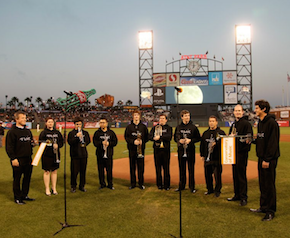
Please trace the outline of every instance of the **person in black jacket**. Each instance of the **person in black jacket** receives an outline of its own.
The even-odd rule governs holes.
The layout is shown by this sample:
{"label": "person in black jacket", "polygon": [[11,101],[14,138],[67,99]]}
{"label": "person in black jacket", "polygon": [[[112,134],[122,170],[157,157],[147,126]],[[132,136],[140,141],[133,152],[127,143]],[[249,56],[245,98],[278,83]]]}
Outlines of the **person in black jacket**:
{"label": "person in black jacket", "polygon": [[[31,160],[32,152],[32,148],[34,145],[33,137],[31,131],[28,129],[26,129],[26,115],[23,111],[19,111],[14,114],[16,122],[8,132],[6,138],[6,150],[7,154],[10,159],[13,171],[13,185],[14,199],[15,203],[21,205],[26,203],[22,200],[29,201],[34,201],[35,199],[28,197],[30,183],[32,171],[32,158]],[[23,173],[22,189],[20,183],[22,175]]]}
{"label": "person in black jacket", "polygon": [[[44,171],[43,177],[45,186],[45,193],[47,196],[51,196],[51,193],[56,196],[58,193],[56,189],[57,177],[57,169],[59,168],[59,164],[60,154],[59,150],[63,145],[63,138],[61,134],[58,130],[54,129],[54,122],[53,118],[49,117],[47,118],[46,119],[46,126],[39,136],[39,143],[44,142],[48,143],[44,151],[41,159],[42,161],[42,168]],[[50,189],[50,178],[51,180],[51,192]]]}
{"label": "person in black jacket", "polygon": [[0,149],[2,146],[2,142],[4,135],[4,126],[3,128],[2,123],[4,122],[0,121]]}
{"label": "person in black jacket", "polygon": [[176,143],[177,141],[178,147],[178,151],[179,169],[180,179],[179,188],[174,191],[184,190],[186,183],[186,161],[188,165],[189,177],[189,188],[192,193],[196,193],[195,184],[194,174],[195,156],[195,143],[201,141],[200,133],[198,129],[192,122],[190,119],[190,113],[186,110],[182,110],[180,115],[182,120],[181,124],[177,126],[174,135],[174,139]]}
{"label": "person in black jacket", "polygon": [[131,185],[128,189],[132,189],[136,187],[136,166],[137,164],[138,178],[139,189],[145,189],[144,182],[144,159],[145,145],[148,140],[148,130],[146,126],[140,121],[141,112],[136,109],[133,113],[133,119],[131,123],[126,127],[124,135],[125,139],[127,143],[127,147],[129,151],[130,171],[130,181]]}
{"label": "person in black jacket", "polygon": [[[247,178],[246,174],[248,159],[248,153],[250,150],[250,144],[249,140],[243,140],[242,141],[240,137],[236,137],[236,164],[232,165],[233,176],[234,188],[234,197],[226,199],[229,201],[240,201],[240,205],[243,206],[247,205]],[[230,129],[229,134],[235,136],[246,136],[250,137],[253,136],[253,132],[252,127],[248,120],[248,117],[243,115],[244,113],[243,107],[240,105],[236,105],[234,109],[234,113],[235,119],[234,123],[231,125]]]}
{"label": "person in black jacket", "polygon": [[[159,117],[159,125],[153,127],[150,132],[149,137],[150,140],[154,141],[153,145],[154,151],[154,159],[156,171],[156,184],[159,190],[160,189],[170,190],[170,142],[172,138],[172,127],[170,127],[167,123],[167,118],[165,114],[161,114]],[[164,182],[162,185],[162,167],[163,169],[164,178]],[[160,130],[159,132],[157,131]]]}
{"label": "person in black jacket", "polygon": [[[225,135],[225,132],[218,127],[218,122],[216,116],[209,116],[209,128],[203,134],[201,139],[200,148],[200,155],[202,160],[204,160],[204,164],[205,176],[207,191],[205,194],[206,195],[212,194],[214,192],[216,197],[219,197],[221,192],[222,184],[221,173],[222,175],[221,154],[221,140],[220,135]],[[215,178],[215,189],[213,189],[213,173]]]}
{"label": "person in black jacket", "polygon": [[108,122],[106,118],[102,117],[99,122],[100,126],[100,127],[94,134],[93,139],[93,143],[96,148],[96,152],[98,169],[100,186],[99,190],[106,187],[104,169],[106,168],[108,188],[114,190],[112,177],[113,159],[113,147],[117,146],[118,140],[115,133],[108,126]]}
{"label": "person in black jacket", "polygon": [[268,114],[270,109],[270,106],[268,102],[264,100],[259,100],[255,102],[255,112],[259,119],[257,135],[257,139],[253,142],[256,143],[256,152],[258,159],[258,163],[259,185],[261,194],[260,197],[260,207],[257,209],[249,209],[253,212],[266,213],[266,214],[262,221],[271,221],[274,217],[276,210],[276,188],[275,183],[277,162],[280,155],[279,143],[280,135],[279,127],[275,119],[275,115]]}
{"label": "person in black jacket", "polygon": [[86,146],[90,144],[91,140],[88,132],[84,130],[82,130],[82,126],[83,122],[81,118],[77,117],[74,119],[74,123],[75,127],[74,130],[70,131],[68,135],[68,144],[70,145],[71,167],[71,192],[74,193],[76,192],[77,180],[78,173],[80,173],[80,179],[79,190],[85,192],[87,191],[84,186],[85,186],[86,178],[86,171],[88,154],[87,151]]}

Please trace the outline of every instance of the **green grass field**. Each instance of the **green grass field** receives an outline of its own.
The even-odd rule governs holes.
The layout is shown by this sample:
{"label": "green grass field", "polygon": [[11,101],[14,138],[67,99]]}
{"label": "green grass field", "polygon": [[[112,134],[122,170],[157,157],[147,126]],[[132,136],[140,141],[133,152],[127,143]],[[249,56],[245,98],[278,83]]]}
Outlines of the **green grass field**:
{"label": "green grass field", "polygon": [[[98,175],[96,166],[95,149],[91,143],[88,147],[89,155],[87,170],[87,193],[78,191],[74,194],[69,193],[70,173],[69,166],[71,158],[67,154],[67,220],[68,224],[78,224],[83,226],[66,228],[55,237],[170,237],[174,236],[179,237],[179,194],[172,189],[168,191],[159,191],[154,184],[145,184],[147,189],[143,190],[138,189],[128,190],[129,181],[118,179],[114,179],[115,190],[104,189],[99,191]],[[197,185],[198,192],[193,195],[186,189],[182,195],[182,231],[183,237],[290,237],[289,230],[290,210],[289,206],[290,162],[288,158],[290,151],[290,142],[280,142],[281,156],[278,163],[276,184],[277,190],[277,211],[275,219],[270,222],[261,222],[263,214],[252,214],[248,208],[259,208],[259,195],[258,180],[252,180],[248,182],[248,205],[241,208],[237,202],[227,202],[225,198],[233,196],[233,184],[223,184],[222,194],[218,199],[213,196],[204,196],[205,185]],[[61,167],[59,171],[58,188],[59,196],[46,197],[42,176],[43,172],[40,165],[33,170],[29,196],[37,199],[22,206],[17,205],[13,202],[12,181],[12,170],[4,148],[0,148],[0,208],[1,212],[0,225],[0,237],[50,237],[61,228],[59,222],[64,222],[64,207],[63,150]],[[125,141],[120,141],[115,150],[115,159],[127,157]],[[257,161],[255,154],[255,147],[253,144],[249,159]],[[281,128],[281,134],[290,134],[290,128]],[[148,153],[152,152],[152,142],[147,145]],[[113,129],[118,134],[123,134],[124,129]],[[176,150],[176,145],[172,141],[172,150]],[[199,128],[202,133],[207,128]],[[92,136],[94,130],[88,130]],[[37,132],[33,130],[33,134],[37,136]],[[228,128],[223,129],[228,133]]]}

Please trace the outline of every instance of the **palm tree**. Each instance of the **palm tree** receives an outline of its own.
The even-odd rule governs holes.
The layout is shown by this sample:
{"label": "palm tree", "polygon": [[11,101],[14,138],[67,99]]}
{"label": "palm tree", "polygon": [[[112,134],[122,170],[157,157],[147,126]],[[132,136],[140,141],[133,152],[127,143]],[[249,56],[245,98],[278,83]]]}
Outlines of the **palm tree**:
{"label": "palm tree", "polygon": [[131,106],[132,105],[132,101],[131,100],[127,100],[126,104],[127,106]]}
{"label": "palm tree", "polygon": [[40,108],[40,104],[42,103],[42,98],[38,97],[37,97],[35,101],[38,105],[38,108]]}
{"label": "palm tree", "polygon": [[14,107],[14,102],[11,100],[7,102],[7,105],[11,108],[13,105]]}
{"label": "palm tree", "polygon": [[18,106],[21,110],[23,110],[24,104],[21,102],[20,103],[19,101]]}
{"label": "palm tree", "polygon": [[26,102],[26,106],[28,107],[28,103],[32,102],[31,101],[31,97],[27,97],[23,100]]}
{"label": "palm tree", "polygon": [[19,99],[18,98],[14,96],[15,97],[12,97],[11,101],[15,107],[16,109],[16,103],[20,102],[19,101]]}

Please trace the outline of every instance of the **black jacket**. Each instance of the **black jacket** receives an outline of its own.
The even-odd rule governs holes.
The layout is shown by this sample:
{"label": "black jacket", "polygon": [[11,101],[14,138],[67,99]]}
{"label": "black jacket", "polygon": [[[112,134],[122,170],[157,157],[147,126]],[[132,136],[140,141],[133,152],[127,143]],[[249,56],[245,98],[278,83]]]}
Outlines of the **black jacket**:
{"label": "black jacket", "polygon": [[[239,135],[248,135],[253,136],[253,134],[252,125],[249,123],[247,115],[243,117],[241,117],[238,121],[234,121],[234,122],[231,126],[229,132],[229,134],[231,134],[234,127],[236,128],[236,134]],[[241,143],[240,138],[237,137],[236,140],[237,149],[237,153],[242,153],[250,151],[251,145],[246,143],[247,142],[242,142]]]}
{"label": "black jacket", "polygon": [[280,136],[280,132],[279,127],[276,121],[275,120],[275,115],[269,114],[268,113],[263,120],[259,120],[258,127],[257,139],[254,143],[256,144],[256,151],[257,157],[261,158],[265,161],[268,162],[273,159],[277,159],[280,155],[279,142]]}
{"label": "black jacket", "polygon": [[4,137],[4,127],[2,126],[0,126],[0,135],[3,135]]}
{"label": "black jacket", "polygon": [[25,158],[30,157],[31,159],[33,144],[32,146],[33,141],[33,137],[31,131],[25,127],[23,129],[18,127],[15,126],[17,125],[13,125],[11,129],[7,132],[6,139],[6,150],[7,154],[11,161],[15,159],[21,158]]}
{"label": "black jacket", "polygon": [[113,156],[113,147],[117,146],[118,140],[115,133],[115,132],[108,128],[106,132],[102,131],[100,127],[94,134],[93,139],[93,143],[96,148],[96,154],[98,158],[103,158],[104,154],[105,151],[104,151],[102,142],[105,140],[105,136],[109,137],[107,139],[109,143],[109,145],[107,149],[107,156],[108,158],[112,158]]}
{"label": "black jacket", "polygon": [[156,126],[154,126],[151,130],[149,134],[149,140],[154,141],[153,146],[154,149],[160,149],[160,145],[162,141],[165,149],[170,150],[170,142],[172,138],[172,127],[166,124],[163,126],[162,127],[162,137],[161,135],[160,140],[156,141],[153,140],[155,133]]}
{"label": "black jacket", "polygon": [[86,146],[90,144],[91,140],[90,139],[89,133],[87,131],[83,130],[82,131],[84,137],[85,147],[81,147],[81,143],[79,137],[75,136],[78,132],[78,130],[73,129],[75,130],[70,131],[68,135],[68,143],[70,146],[70,153],[71,159],[75,159],[86,158],[88,157]]}
{"label": "black jacket", "polygon": [[213,151],[210,156],[210,161],[219,161],[220,163],[221,153],[221,138],[217,139],[217,134],[221,135],[225,135],[225,132],[218,127],[214,130],[212,130],[209,128],[204,132],[201,139],[200,148],[200,153],[201,157],[205,157],[206,160],[208,156],[208,146],[210,142],[210,139],[213,138],[216,143],[216,144],[214,147]]}
{"label": "black jacket", "polygon": [[201,139],[200,133],[198,129],[195,125],[194,126],[191,120],[188,124],[184,124],[182,121],[181,124],[176,127],[174,135],[174,141],[178,143],[178,149],[179,151],[183,151],[183,145],[181,144],[179,144],[179,140],[184,138],[184,133],[188,139],[191,139],[191,142],[188,144],[187,149],[192,152],[195,153],[195,144],[193,143],[199,142]]}
{"label": "black jacket", "polygon": [[[46,128],[40,133],[39,138],[39,143],[44,142],[46,142],[46,140],[50,140],[53,144],[54,139],[55,140],[58,145],[58,155],[60,156],[59,150],[63,145],[63,138],[60,132],[57,130],[56,129],[50,130],[47,128]],[[46,147],[43,154],[44,157],[48,157],[55,158],[55,154],[53,151],[53,146],[46,146]]]}
{"label": "black jacket", "polygon": [[127,143],[127,147],[129,151],[137,151],[137,147],[134,143],[134,142],[137,138],[137,132],[138,130],[141,134],[142,144],[142,151],[144,154],[145,146],[146,142],[148,142],[148,130],[146,126],[140,121],[141,122],[137,125],[134,124],[132,120],[131,122],[132,123],[128,125],[125,130],[124,136]]}

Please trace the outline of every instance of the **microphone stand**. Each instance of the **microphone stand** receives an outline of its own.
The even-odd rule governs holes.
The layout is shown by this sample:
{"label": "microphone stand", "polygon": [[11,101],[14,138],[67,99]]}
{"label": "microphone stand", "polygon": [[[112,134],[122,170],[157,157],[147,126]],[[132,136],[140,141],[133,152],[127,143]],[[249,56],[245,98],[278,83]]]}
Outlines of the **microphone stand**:
{"label": "microphone stand", "polygon": [[68,227],[81,226],[83,225],[71,225],[67,223],[67,205],[66,188],[66,148],[67,136],[66,131],[67,113],[68,106],[67,104],[68,100],[68,96],[72,96],[73,93],[71,92],[64,91],[64,92],[66,95],[65,113],[64,111],[65,118],[64,133],[64,216],[65,220],[64,223],[60,222],[59,223],[61,224],[62,228],[52,235],[54,236],[60,232],[64,229]]}

